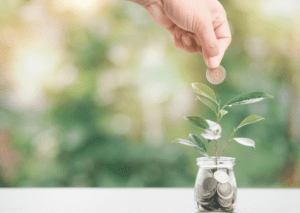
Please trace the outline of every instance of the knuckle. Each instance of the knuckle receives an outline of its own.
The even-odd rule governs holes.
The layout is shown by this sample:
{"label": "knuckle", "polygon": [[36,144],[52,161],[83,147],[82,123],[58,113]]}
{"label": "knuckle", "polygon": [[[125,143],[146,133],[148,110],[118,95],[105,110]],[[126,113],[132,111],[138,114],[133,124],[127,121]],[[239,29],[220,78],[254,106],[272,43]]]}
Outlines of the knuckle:
{"label": "knuckle", "polygon": [[181,41],[174,41],[174,44],[175,48],[179,49],[183,49],[183,46]]}
{"label": "knuckle", "polygon": [[225,13],[226,15],[226,12],[224,8],[221,3],[217,1],[216,3],[217,3],[215,8],[214,9],[218,14],[218,12],[221,13]]}
{"label": "knuckle", "polygon": [[206,13],[203,13],[202,15],[198,17],[194,17],[192,21],[192,32],[197,33],[203,33],[207,24],[207,22],[210,18],[209,17]]}
{"label": "knuckle", "polygon": [[191,48],[189,48],[184,50],[187,50],[185,51],[191,54],[197,53],[197,50],[193,48],[189,49]]}

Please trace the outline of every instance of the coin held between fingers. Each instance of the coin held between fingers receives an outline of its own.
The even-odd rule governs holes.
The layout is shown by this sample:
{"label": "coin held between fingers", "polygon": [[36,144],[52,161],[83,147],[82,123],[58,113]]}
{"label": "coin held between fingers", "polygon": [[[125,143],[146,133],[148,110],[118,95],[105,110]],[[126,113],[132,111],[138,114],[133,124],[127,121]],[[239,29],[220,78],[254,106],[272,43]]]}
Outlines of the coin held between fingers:
{"label": "coin held between fingers", "polygon": [[211,57],[207,59],[207,64],[208,62],[209,67],[217,67],[218,66],[220,62],[218,56],[214,56],[216,57]]}
{"label": "coin held between fingers", "polygon": [[226,70],[225,72],[224,66],[223,68],[220,64],[220,66],[214,69],[212,69],[208,68],[206,72],[206,76],[208,81],[213,84],[218,84],[222,83],[225,79],[226,75]]}

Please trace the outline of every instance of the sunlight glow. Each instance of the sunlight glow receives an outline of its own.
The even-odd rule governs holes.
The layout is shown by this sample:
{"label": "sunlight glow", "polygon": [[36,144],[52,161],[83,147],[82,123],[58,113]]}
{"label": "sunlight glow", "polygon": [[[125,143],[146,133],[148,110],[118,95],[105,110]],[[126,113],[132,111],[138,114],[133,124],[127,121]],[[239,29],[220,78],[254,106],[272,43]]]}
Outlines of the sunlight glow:
{"label": "sunlight glow", "polygon": [[53,1],[55,9],[60,12],[72,11],[73,12],[80,16],[86,16],[90,17],[96,14],[96,12],[105,6],[108,2],[109,1],[103,0],[59,0],[55,0]]}

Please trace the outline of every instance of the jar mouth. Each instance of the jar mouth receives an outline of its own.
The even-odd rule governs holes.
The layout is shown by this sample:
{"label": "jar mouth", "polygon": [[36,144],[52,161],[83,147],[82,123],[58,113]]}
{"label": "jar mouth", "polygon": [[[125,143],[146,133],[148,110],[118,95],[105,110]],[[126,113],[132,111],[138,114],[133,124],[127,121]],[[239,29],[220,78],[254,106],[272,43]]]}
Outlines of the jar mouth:
{"label": "jar mouth", "polygon": [[211,166],[224,167],[231,167],[235,165],[235,158],[231,157],[221,157],[217,158],[217,166],[216,163],[216,157],[214,156],[210,157],[203,157],[197,158],[197,165],[204,167],[206,166],[211,167]]}

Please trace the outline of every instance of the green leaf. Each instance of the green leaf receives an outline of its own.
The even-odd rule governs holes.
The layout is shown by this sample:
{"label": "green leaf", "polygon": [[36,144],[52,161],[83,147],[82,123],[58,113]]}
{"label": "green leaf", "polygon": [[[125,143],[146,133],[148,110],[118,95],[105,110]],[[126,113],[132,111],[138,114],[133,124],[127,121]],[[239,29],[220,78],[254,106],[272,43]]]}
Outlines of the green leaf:
{"label": "green leaf", "polygon": [[207,106],[211,109],[217,114],[216,107],[208,100],[204,98],[202,98],[199,96],[197,96],[197,99]]}
{"label": "green leaf", "polygon": [[225,110],[224,110],[220,110],[221,118],[229,112]]}
{"label": "green leaf", "polygon": [[195,92],[200,95],[210,99],[217,103],[218,104],[216,100],[216,97],[214,91],[209,87],[203,84],[199,83],[192,83],[192,87],[194,91]]}
{"label": "green leaf", "polygon": [[250,116],[249,116],[242,121],[236,129],[237,129],[243,126],[257,122],[264,119],[265,118],[259,117],[261,116],[252,115]]}
{"label": "green leaf", "polygon": [[204,141],[199,137],[197,135],[189,134],[189,138],[191,142],[197,146],[202,149],[206,152],[207,151],[206,148]]}
{"label": "green leaf", "polygon": [[272,98],[274,97],[266,93],[262,92],[249,92],[251,93],[246,93],[236,97],[237,98],[234,98],[227,103],[226,104],[225,106],[229,106],[236,105],[246,104],[255,103],[265,99],[266,98]]}
{"label": "green leaf", "polygon": [[243,145],[247,146],[251,146],[251,147],[255,148],[255,143],[252,139],[246,138],[233,138],[233,140],[234,140],[240,144]]}
{"label": "green leaf", "polygon": [[182,139],[177,139],[171,142],[174,143],[179,143],[185,145],[192,146],[196,146],[198,145],[188,140]]}
{"label": "green leaf", "polygon": [[206,129],[209,127],[208,123],[202,118],[198,116],[185,116],[187,117],[183,117],[187,120],[192,124],[196,126],[201,128]]}
{"label": "green leaf", "polygon": [[198,147],[194,147],[199,153],[207,157],[209,157],[209,155],[203,150]]}

